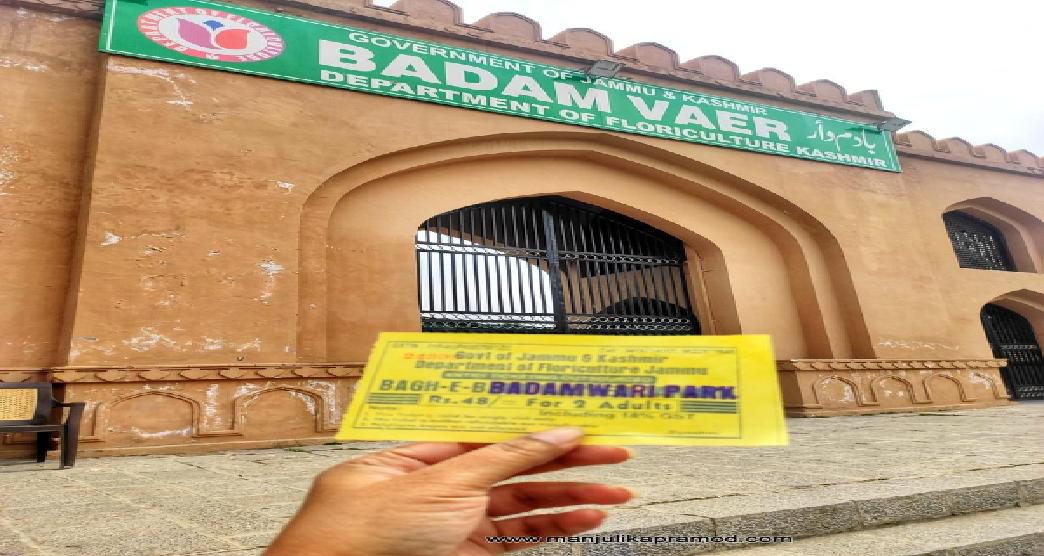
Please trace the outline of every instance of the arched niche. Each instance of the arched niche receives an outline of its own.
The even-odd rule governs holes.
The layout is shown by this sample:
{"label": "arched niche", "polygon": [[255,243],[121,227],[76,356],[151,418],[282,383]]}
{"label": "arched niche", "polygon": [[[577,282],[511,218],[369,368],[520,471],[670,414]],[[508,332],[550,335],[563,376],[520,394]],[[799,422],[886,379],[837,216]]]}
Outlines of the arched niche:
{"label": "arched niche", "polygon": [[198,401],[178,393],[158,391],[145,391],[122,396],[99,405],[95,412],[95,421],[93,425],[93,433],[86,436],[103,441],[122,441],[132,445],[177,443],[179,439],[188,439],[198,435],[202,413],[202,408]]}
{"label": "arched niche", "polygon": [[502,135],[436,144],[378,157],[335,174],[309,197],[302,215],[300,263],[300,314],[297,349],[304,361],[364,360],[378,330],[418,330],[414,242],[417,225],[431,216],[454,208],[506,198],[540,195],[560,195],[626,215],[682,239],[689,251],[691,284],[707,333],[769,333],[775,337],[778,357],[872,357],[872,350],[844,258],[833,235],[819,222],[789,201],[719,170],[632,140],[606,134],[564,132]]}
{"label": "arched niche", "polygon": [[[239,431],[253,434],[289,438],[323,432],[324,428],[323,420],[326,413],[327,402],[320,393],[308,389],[289,386],[276,386],[243,394],[233,400],[234,412]],[[311,417],[313,422],[301,418],[302,414]]]}

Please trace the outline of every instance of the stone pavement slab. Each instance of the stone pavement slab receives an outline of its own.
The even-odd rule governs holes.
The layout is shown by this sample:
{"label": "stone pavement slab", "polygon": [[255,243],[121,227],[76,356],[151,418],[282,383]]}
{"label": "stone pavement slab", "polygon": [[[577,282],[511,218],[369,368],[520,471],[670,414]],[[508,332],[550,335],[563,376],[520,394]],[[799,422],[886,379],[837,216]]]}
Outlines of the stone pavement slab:
{"label": "stone pavement slab", "polygon": [[[1021,403],[1009,407],[941,413],[788,419],[791,446],[758,448],[646,446],[637,448],[638,458],[618,466],[572,469],[548,475],[560,480],[598,481],[625,485],[638,491],[641,497],[612,512],[604,531],[642,531],[697,535],[723,529],[815,533],[827,533],[1014,506],[1044,499],[1044,403]],[[388,443],[344,443],[284,449],[252,450],[189,456],[139,456],[81,459],[73,469],[57,471],[54,462],[0,464],[0,555],[106,555],[259,554],[304,497],[312,477],[332,464],[392,445]],[[641,545],[600,546],[598,554],[694,554],[711,547],[670,548]],[[540,551],[545,554],[578,554],[579,548],[556,546]],[[841,534],[867,535],[877,530]]]}

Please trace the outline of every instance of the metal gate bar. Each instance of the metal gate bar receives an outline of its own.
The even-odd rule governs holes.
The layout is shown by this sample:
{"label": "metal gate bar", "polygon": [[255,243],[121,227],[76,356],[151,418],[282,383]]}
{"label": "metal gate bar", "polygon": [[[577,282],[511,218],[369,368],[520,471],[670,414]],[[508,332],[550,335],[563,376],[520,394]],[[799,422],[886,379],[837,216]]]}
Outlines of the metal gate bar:
{"label": "metal gate bar", "polygon": [[692,311],[684,277],[685,251],[681,241],[633,219],[558,196],[508,200],[466,207],[430,218],[419,227],[416,244],[418,271],[418,298],[424,330],[448,330],[622,334],[699,334],[699,324]]}
{"label": "metal gate bar", "polygon": [[1044,356],[1037,342],[1035,332],[1029,321],[1017,313],[997,305],[987,303],[982,310],[981,319],[995,357],[1007,359],[1009,364],[1000,370],[1007,388],[1013,399],[1044,399]]}

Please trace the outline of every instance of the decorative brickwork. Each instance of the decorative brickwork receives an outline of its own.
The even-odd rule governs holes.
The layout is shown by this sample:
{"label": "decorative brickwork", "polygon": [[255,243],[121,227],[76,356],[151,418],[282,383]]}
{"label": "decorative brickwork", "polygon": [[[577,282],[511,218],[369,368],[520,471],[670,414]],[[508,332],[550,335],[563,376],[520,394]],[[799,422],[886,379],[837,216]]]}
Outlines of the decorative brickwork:
{"label": "decorative brickwork", "polygon": [[[362,363],[339,364],[261,365],[222,366],[218,365],[183,366],[60,368],[52,369],[54,382],[64,384],[66,401],[86,401],[81,449],[86,455],[162,452],[185,452],[236,447],[315,443],[329,440],[337,427],[362,369]],[[789,416],[817,416],[968,408],[1007,404],[1009,400],[998,371],[1006,362],[994,359],[972,360],[793,359],[777,362],[786,411]],[[8,381],[22,372],[0,371],[0,380]],[[27,440],[10,437],[3,444],[23,444]],[[140,401],[151,409],[145,414],[135,408]],[[136,412],[134,420],[119,416],[121,412]],[[261,409],[247,410],[263,400],[267,404]]]}
{"label": "decorative brickwork", "polygon": [[951,409],[1007,404],[1009,399],[998,370],[1005,365],[1005,360],[900,360],[836,359],[830,360],[797,359],[777,362],[786,411],[790,416],[813,416],[874,413],[899,411]]}
{"label": "decorative brickwork", "polygon": [[123,382],[172,382],[190,380],[194,381],[237,380],[261,380],[291,378],[342,378],[357,377],[361,375],[362,364],[314,363],[298,364],[258,365],[215,365],[128,367],[124,368],[102,367],[63,367],[53,369],[53,381],[57,383]]}
{"label": "decorative brickwork", "polygon": [[[219,365],[124,367],[67,367],[35,371],[35,380],[45,380],[48,375],[64,390],[65,401],[86,401],[80,451],[86,455],[214,450],[223,447],[249,447],[316,443],[331,440],[345,409],[355,383],[362,371],[362,364]],[[25,435],[2,435],[0,453],[22,454],[32,439]],[[0,382],[19,382],[30,380],[31,371],[0,371]],[[122,415],[129,411],[136,415],[132,420]]]}
{"label": "decorative brickwork", "polygon": [[65,382],[65,399],[86,402],[81,450],[88,454],[178,452],[238,447],[317,443],[331,440],[349,400],[362,366],[358,364],[304,364],[300,365],[188,366],[160,366],[145,368],[125,368],[57,369],[54,374],[56,382]]}
{"label": "decorative brickwork", "polygon": [[50,370],[42,368],[0,368],[0,382],[10,383],[31,382],[45,382],[50,381]]}

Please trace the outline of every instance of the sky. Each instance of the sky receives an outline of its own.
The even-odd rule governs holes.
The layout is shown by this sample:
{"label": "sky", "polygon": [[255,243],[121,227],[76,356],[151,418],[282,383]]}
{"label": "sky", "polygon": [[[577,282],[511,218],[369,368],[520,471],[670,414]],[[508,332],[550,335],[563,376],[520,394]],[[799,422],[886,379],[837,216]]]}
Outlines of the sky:
{"label": "sky", "polygon": [[[1044,72],[1042,68],[1044,3],[1037,0],[948,1],[932,0],[877,0],[873,2],[752,0],[709,1],[691,0],[455,0],[462,9],[464,22],[472,23],[489,13],[504,11],[517,12],[540,22],[546,39],[569,27],[589,27],[610,37],[617,51],[638,42],[658,42],[676,51],[681,61],[715,53],[734,61],[743,73],[770,66],[791,74],[798,84],[824,78],[838,83],[851,92],[877,88],[886,109],[912,122],[901,131],[922,130],[937,138],[961,137],[976,145],[990,142],[1010,151],[1026,149],[1044,157]],[[377,0],[375,4],[389,6],[394,0]]]}

